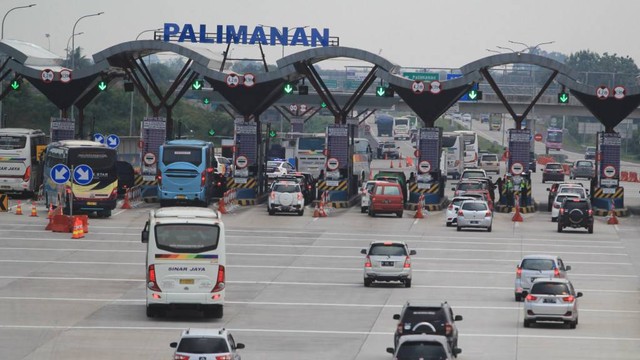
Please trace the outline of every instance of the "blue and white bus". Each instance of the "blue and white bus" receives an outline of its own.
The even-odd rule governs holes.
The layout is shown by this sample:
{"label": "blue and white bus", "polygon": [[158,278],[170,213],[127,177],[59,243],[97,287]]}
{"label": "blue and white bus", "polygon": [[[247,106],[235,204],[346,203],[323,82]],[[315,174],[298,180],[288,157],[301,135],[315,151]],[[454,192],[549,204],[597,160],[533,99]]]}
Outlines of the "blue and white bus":
{"label": "blue and white bus", "polygon": [[216,186],[219,182],[217,170],[217,162],[214,155],[214,147],[212,143],[199,140],[171,140],[160,146],[157,170],[158,198],[161,206],[191,204],[207,206],[215,194]]}

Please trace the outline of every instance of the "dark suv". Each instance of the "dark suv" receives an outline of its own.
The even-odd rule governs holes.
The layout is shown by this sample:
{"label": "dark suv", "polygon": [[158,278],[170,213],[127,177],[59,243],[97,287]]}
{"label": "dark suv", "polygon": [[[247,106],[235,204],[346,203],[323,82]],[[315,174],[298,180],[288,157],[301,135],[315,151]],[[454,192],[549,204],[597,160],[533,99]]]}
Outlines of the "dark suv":
{"label": "dark suv", "polygon": [[557,232],[561,232],[565,227],[578,228],[586,228],[589,233],[593,233],[594,220],[593,215],[593,210],[590,201],[586,199],[567,199],[562,204],[559,212]]}
{"label": "dark suv", "polygon": [[400,337],[405,335],[424,334],[428,334],[441,335],[446,337],[452,353],[456,354],[458,339],[458,331],[455,322],[463,320],[461,315],[454,315],[450,305],[446,302],[439,304],[428,303],[419,301],[408,301],[403,307],[401,313],[393,316],[394,320],[399,320],[394,337],[394,347],[397,347]]}

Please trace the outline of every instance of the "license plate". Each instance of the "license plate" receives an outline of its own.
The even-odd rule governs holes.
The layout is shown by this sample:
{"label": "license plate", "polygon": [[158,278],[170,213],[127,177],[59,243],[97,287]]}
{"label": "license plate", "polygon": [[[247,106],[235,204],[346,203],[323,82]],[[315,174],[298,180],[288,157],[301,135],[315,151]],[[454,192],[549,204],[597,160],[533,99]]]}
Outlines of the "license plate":
{"label": "license plate", "polygon": [[544,299],[544,301],[542,302],[547,303],[556,303],[555,299]]}
{"label": "license plate", "polygon": [[0,188],[4,189],[8,189],[11,187],[9,186],[3,185],[1,186],[0,187]]}
{"label": "license plate", "polygon": [[394,262],[392,261],[382,261],[381,264],[381,266],[394,266]]}
{"label": "license plate", "polygon": [[184,195],[178,195],[177,194],[176,199],[186,199],[186,196]]}
{"label": "license plate", "polygon": [[194,279],[180,279],[180,284],[186,285],[190,284],[194,284]]}
{"label": "license plate", "polygon": [[478,221],[470,221],[471,224],[478,224]]}
{"label": "license plate", "polygon": [[[246,184],[247,182],[247,178],[234,178],[234,182],[237,184]],[[273,177],[273,175],[269,175],[268,177]]]}
{"label": "license plate", "polygon": [[429,189],[431,188],[431,184],[427,183],[418,183],[417,185],[418,189]]}
{"label": "license plate", "polygon": [[92,206],[96,206],[97,204],[97,202],[87,202],[87,205]]}

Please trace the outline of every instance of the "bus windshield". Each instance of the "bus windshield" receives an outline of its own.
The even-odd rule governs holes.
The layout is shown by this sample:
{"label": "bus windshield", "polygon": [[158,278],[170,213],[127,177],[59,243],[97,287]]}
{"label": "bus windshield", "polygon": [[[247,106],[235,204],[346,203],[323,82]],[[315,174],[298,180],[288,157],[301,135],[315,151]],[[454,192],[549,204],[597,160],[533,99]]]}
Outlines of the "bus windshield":
{"label": "bus windshield", "polygon": [[454,146],[456,142],[457,138],[457,136],[442,136],[442,147],[444,147],[449,148]]}
{"label": "bus windshield", "polygon": [[116,152],[109,149],[99,148],[77,148],[69,151],[69,166],[75,166],[83,164],[91,167],[94,171],[99,170],[105,170],[115,168],[116,156]]}
{"label": "bus windshield", "polygon": [[25,136],[3,135],[0,138],[0,150],[13,150],[24,149],[26,145],[27,139]]}
{"label": "bus windshield", "polygon": [[302,137],[298,139],[298,150],[303,150],[320,151],[324,150],[325,141],[324,137]]}
{"label": "bus windshield", "polygon": [[396,126],[400,125],[401,126],[408,126],[409,119],[405,119],[399,118],[394,120]]}
{"label": "bus windshield", "polygon": [[178,162],[187,162],[192,164],[196,166],[200,165],[202,161],[202,148],[197,147],[175,146],[166,146],[163,151],[162,158],[162,162],[166,165]]}
{"label": "bus windshield", "polygon": [[562,132],[558,131],[549,131],[547,135],[547,141],[550,142],[562,142]]}

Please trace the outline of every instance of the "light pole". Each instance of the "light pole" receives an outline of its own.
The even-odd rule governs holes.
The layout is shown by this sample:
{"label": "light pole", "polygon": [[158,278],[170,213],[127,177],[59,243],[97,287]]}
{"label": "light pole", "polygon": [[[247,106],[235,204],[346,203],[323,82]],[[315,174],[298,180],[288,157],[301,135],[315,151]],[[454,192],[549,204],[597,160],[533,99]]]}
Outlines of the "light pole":
{"label": "light pole", "polygon": [[71,57],[70,44],[69,44],[72,38],[72,36],[78,36],[84,34],[84,32],[78,32],[69,37],[67,43],[66,50],[67,56],[67,60],[70,60]]}
{"label": "light pole", "polygon": [[75,67],[75,30],[78,23],[81,20],[88,17],[98,16],[104,14],[104,12],[100,12],[98,13],[90,14],[82,16],[75,21],[72,31],[71,39],[72,43],[71,54],[72,52],[72,60],[71,67],[73,71]]}
{"label": "light pole", "polygon": [[533,53],[533,51],[543,45],[547,45],[555,43],[555,41],[542,42],[537,44],[534,46],[530,46],[524,43],[510,40],[508,40],[509,43],[521,45],[525,47],[526,48],[522,50],[528,50],[528,53]]}
{"label": "light pole", "polygon": [[[132,91],[130,97],[130,121],[129,136],[132,136],[134,131],[134,122],[133,118],[134,102],[134,91]],[[140,36],[148,32],[153,32],[161,30],[159,29],[148,29],[142,31],[136,36],[135,41],[139,40]]]}
{"label": "light pole", "polygon": [[1,27],[0,36],[0,40],[4,38],[4,26],[5,20],[8,14],[13,11],[19,9],[26,8],[30,8],[34,6],[36,6],[36,4],[29,4],[31,5],[21,6],[15,7],[8,10],[5,14],[3,18]]}

